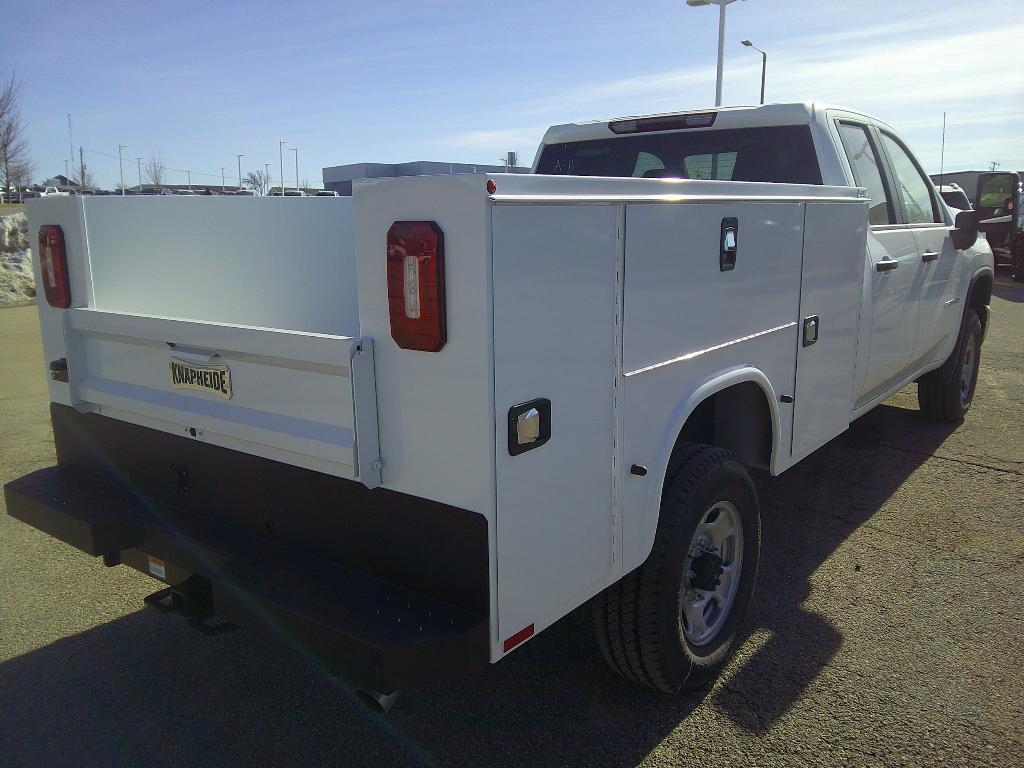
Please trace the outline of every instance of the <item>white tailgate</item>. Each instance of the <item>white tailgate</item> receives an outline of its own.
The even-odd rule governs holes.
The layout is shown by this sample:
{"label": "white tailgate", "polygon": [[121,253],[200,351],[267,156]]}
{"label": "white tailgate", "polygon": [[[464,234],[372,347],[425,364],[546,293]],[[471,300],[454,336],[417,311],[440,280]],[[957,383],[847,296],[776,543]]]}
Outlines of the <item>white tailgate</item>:
{"label": "white tailgate", "polygon": [[[94,408],[102,414],[351,479],[360,476],[356,440],[357,422],[362,428],[365,471],[361,480],[371,487],[380,483],[380,472],[370,468],[378,459],[372,344],[356,338],[77,308],[67,311],[65,328],[72,403],[82,409]],[[222,365],[230,372],[230,398],[212,391],[173,386],[170,368],[172,358],[195,366]]]}

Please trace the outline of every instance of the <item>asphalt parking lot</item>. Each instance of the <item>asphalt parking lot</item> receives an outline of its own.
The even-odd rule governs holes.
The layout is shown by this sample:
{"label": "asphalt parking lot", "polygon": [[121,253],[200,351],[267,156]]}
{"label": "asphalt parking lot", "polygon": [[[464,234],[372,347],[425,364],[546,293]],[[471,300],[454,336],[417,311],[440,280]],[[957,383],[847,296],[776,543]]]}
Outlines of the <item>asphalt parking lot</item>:
{"label": "asphalt parking lot", "polygon": [[[962,426],[936,425],[919,415],[913,385],[859,421],[849,431],[781,477],[761,481],[764,536],[761,577],[745,640],[720,681],[700,695],[672,699],[632,687],[606,671],[579,617],[565,620],[477,679],[406,692],[386,719],[363,710],[344,685],[295,652],[242,630],[210,639],[188,629],[183,620],[142,608],[142,597],[160,585],[136,572],[103,564],[8,517],[0,516],[0,764],[12,766],[304,766],[308,765],[603,766],[1024,765],[1024,359],[1024,288],[1000,273],[993,300],[994,323],[985,346],[975,406]],[[54,462],[35,307],[0,309],[0,479],[4,482]]]}

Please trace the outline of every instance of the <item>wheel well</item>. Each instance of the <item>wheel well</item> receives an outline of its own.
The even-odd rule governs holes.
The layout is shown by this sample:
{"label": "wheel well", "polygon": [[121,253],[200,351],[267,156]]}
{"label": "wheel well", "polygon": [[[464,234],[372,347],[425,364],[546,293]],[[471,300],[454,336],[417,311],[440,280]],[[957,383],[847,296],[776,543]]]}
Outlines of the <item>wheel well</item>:
{"label": "wheel well", "polygon": [[748,466],[764,469],[770,468],[773,445],[773,424],[769,402],[763,389],[756,383],[750,381],[736,384],[707,397],[692,412],[680,431],[676,446],[683,442],[700,443],[724,448],[737,453]]}
{"label": "wheel well", "polygon": [[976,311],[983,327],[983,333],[988,321],[988,313],[987,308],[991,301],[993,282],[993,277],[991,273],[985,272],[977,277],[971,286],[968,298],[968,306]]}

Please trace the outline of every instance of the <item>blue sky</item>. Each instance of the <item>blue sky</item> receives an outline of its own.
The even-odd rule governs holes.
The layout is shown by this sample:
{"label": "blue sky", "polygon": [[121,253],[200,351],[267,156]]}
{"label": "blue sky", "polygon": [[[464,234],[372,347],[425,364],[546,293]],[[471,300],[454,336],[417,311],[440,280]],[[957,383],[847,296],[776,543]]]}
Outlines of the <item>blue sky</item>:
{"label": "blue sky", "polygon": [[[304,2],[67,2],[0,0],[0,72],[14,69],[24,82],[24,112],[39,179],[62,171],[68,155],[67,113],[72,114],[74,147],[86,146],[86,162],[107,188],[118,182],[117,144],[125,144],[125,181],[136,182],[136,156],[160,155],[169,168],[193,169],[193,183],[218,183],[222,165],[229,178],[237,174],[234,154],[243,152],[243,172],[269,164],[276,178],[280,137],[299,149],[300,177],[317,183],[322,166],[361,161],[399,162],[418,159],[494,163],[510,148],[529,162],[547,124],[713,105],[718,8],[688,8],[683,0],[624,3],[605,0],[500,3],[315,0]],[[747,37],[768,51],[768,101],[820,100],[857,107],[889,121],[905,135],[930,171],[939,169],[942,113],[948,112],[945,168],[962,169],[999,161],[1004,169],[1024,169],[1024,19],[1015,0],[988,0],[984,3],[898,0],[744,0],[728,7],[725,104],[757,103],[761,57],[738,43]],[[294,155],[286,153],[285,178],[294,179]]]}

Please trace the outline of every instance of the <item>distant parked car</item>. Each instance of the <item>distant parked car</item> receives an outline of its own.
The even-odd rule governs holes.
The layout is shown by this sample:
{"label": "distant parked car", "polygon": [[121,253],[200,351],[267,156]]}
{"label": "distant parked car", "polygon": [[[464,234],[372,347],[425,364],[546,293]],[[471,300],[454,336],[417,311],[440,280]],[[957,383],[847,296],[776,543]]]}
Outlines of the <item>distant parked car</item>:
{"label": "distant parked car", "polygon": [[315,196],[331,196],[335,197],[340,196],[338,192],[331,190],[320,190],[315,193]]}
{"label": "distant parked car", "polygon": [[307,196],[306,192],[302,190],[285,190],[283,195],[281,191],[275,191],[270,193],[270,196],[303,196]]}
{"label": "distant parked car", "polygon": [[950,208],[961,210],[973,210],[968,194],[956,183],[952,183],[948,185],[943,185],[939,187],[940,195]]}
{"label": "distant parked car", "polygon": [[248,189],[242,189],[232,192],[234,193],[228,193],[238,196],[258,196],[259,194],[256,190]]}
{"label": "distant parked car", "polygon": [[48,186],[40,193],[42,197],[51,196],[69,196],[68,191],[62,190],[55,186]]}
{"label": "distant parked car", "polygon": [[197,194],[194,190],[188,189],[181,189],[173,191],[173,194],[180,195],[190,196],[194,196]]}

